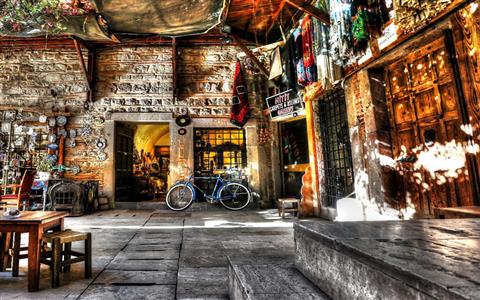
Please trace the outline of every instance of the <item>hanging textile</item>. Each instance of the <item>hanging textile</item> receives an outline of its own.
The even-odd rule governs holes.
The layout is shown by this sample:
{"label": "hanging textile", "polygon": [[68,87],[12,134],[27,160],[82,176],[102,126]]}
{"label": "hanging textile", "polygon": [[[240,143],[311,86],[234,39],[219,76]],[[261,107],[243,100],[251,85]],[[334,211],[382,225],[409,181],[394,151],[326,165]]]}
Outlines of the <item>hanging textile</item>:
{"label": "hanging textile", "polygon": [[[329,53],[330,46],[329,45],[329,38],[330,27],[324,24],[318,19],[314,18],[312,22],[314,53],[317,70],[317,78],[322,84],[323,88],[329,89],[335,81],[340,79],[342,75],[340,67],[334,64]],[[320,10],[329,11],[328,0],[318,1],[316,5]]]}
{"label": "hanging textile", "polygon": [[330,35],[330,53],[336,64],[343,66],[349,65],[357,61],[353,51],[353,37],[351,33],[352,24],[351,7],[352,0],[330,0],[330,18],[331,22]]}
{"label": "hanging textile", "polygon": [[279,46],[272,51],[270,61],[271,61],[270,65],[270,69],[269,80],[271,80],[275,79],[283,74],[282,64],[282,60]]}
{"label": "hanging textile", "polygon": [[316,67],[315,62],[313,50],[312,22],[310,16],[308,16],[303,19],[301,26],[302,44],[303,59],[305,74],[305,81],[304,86],[309,85],[317,81]]}
{"label": "hanging textile", "polygon": [[387,7],[384,0],[355,0],[352,4],[352,34],[356,53],[367,49],[369,41],[374,37],[377,37],[381,35],[385,24],[389,19]]}
{"label": "hanging textile", "polygon": [[394,0],[395,18],[400,29],[405,33],[413,32],[418,28],[426,24],[430,20],[436,16],[445,9],[452,3],[452,0]]}
{"label": "hanging textile", "polygon": [[287,40],[284,46],[280,48],[282,63],[283,73],[281,79],[281,91],[285,91],[290,89],[297,90],[297,84],[296,67],[294,61],[294,38],[292,34]]}
{"label": "hanging textile", "polygon": [[297,84],[301,86],[306,86],[307,82],[303,57],[303,47],[301,31],[298,27],[297,29],[295,29],[293,33],[294,39],[294,61],[296,70],[297,78]]}
{"label": "hanging textile", "polygon": [[249,116],[249,105],[247,88],[245,79],[244,78],[241,66],[240,61],[237,61],[236,64],[234,76],[232,105],[230,115],[230,122],[236,126],[243,127],[247,123]]}

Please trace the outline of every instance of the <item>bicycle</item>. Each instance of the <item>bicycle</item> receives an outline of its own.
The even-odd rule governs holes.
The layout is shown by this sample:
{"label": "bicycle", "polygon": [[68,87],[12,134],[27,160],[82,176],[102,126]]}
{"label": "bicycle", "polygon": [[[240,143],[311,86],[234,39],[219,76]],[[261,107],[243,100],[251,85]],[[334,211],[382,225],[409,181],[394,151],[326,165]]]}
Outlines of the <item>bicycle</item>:
{"label": "bicycle", "polygon": [[179,181],[169,189],[166,198],[166,204],[171,210],[180,211],[187,209],[194,201],[197,201],[197,190],[201,192],[206,200],[211,203],[216,203],[220,202],[224,207],[230,210],[240,210],[246,207],[250,203],[252,196],[250,190],[244,184],[225,179],[223,179],[220,175],[213,177],[196,177],[198,178],[207,179],[212,178],[216,179],[215,187],[210,195],[194,184],[193,180],[195,177],[192,173],[186,181]]}

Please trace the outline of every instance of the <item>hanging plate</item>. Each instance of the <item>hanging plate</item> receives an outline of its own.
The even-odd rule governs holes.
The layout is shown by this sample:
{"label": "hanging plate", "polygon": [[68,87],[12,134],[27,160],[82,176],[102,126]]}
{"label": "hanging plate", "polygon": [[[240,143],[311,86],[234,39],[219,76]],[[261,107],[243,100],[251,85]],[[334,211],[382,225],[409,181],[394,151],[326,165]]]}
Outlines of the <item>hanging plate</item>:
{"label": "hanging plate", "polygon": [[178,134],[183,136],[184,135],[188,132],[187,131],[185,128],[181,128],[178,130]]}
{"label": "hanging plate", "polygon": [[48,142],[51,143],[55,143],[57,138],[55,134],[52,133],[48,135]]}
{"label": "hanging plate", "polygon": [[54,118],[49,118],[48,121],[48,126],[50,127],[54,127],[56,124],[56,119]]}
{"label": "hanging plate", "polygon": [[60,137],[64,137],[65,139],[67,136],[67,131],[64,129],[60,129],[58,132],[58,136]]}
{"label": "hanging plate", "polygon": [[64,126],[67,122],[67,118],[64,116],[59,116],[56,118],[56,122],[58,126]]}
{"label": "hanging plate", "polygon": [[185,127],[189,125],[190,125],[191,121],[191,117],[188,115],[181,115],[177,117],[175,121],[177,125],[181,127]]}

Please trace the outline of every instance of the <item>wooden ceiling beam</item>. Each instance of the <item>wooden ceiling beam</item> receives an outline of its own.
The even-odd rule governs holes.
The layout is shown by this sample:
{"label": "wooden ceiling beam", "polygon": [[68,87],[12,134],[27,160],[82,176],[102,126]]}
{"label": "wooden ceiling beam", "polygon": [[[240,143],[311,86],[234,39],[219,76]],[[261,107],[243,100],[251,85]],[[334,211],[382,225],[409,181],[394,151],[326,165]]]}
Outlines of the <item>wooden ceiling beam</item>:
{"label": "wooden ceiling beam", "polygon": [[330,18],[328,14],[320,9],[312,5],[305,1],[297,0],[286,0],[286,3],[311,16],[316,18],[326,25],[330,27]]}

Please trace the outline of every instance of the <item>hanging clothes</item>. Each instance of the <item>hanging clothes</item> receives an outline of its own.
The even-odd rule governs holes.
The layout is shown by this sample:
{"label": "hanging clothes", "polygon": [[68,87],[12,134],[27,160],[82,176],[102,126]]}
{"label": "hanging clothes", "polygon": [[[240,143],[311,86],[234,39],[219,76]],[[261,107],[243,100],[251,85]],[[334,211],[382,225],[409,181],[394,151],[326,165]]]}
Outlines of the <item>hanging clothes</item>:
{"label": "hanging clothes", "polygon": [[310,16],[308,16],[303,19],[301,26],[302,45],[303,59],[305,74],[305,86],[313,83],[317,81],[317,75],[314,55],[313,50],[312,22]]}
{"label": "hanging clothes", "polygon": [[282,63],[283,73],[281,79],[281,87],[282,91],[286,91],[290,89],[297,90],[297,81],[296,68],[294,60],[294,38],[292,34],[287,40],[284,46],[280,48]]}
{"label": "hanging clothes", "polygon": [[282,59],[280,50],[279,46],[272,51],[270,59],[271,63],[270,64],[270,69],[269,80],[273,80],[282,75],[283,74],[282,63]]}
{"label": "hanging clothes", "polygon": [[[321,81],[322,85],[325,89],[329,89],[335,81],[342,79],[342,71],[340,66],[335,65],[329,53],[330,49],[329,41],[330,37],[330,27],[326,25],[316,18],[312,20],[314,53],[318,80]],[[320,10],[329,11],[328,0],[324,1],[318,1],[316,5]]]}
{"label": "hanging clothes", "polygon": [[296,28],[293,33],[294,41],[294,61],[296,70],[297,78],[297,84],[301,86],[306,86],[307,84],[307,80],[304,63],[303,54],[303,46],[301,30],[298,28]]}
{"label": "hanging clothes", "polygon": [[234,76],[233,91],[233,101],[230,114],[230,122],[236,126],[243,127],[247,122],[250,114],[248,94],[246,82],[244,78],[240,61],[237,61],[236,64]]}
{"label": "hanging clothes", "polygon": [[358,58],[354,55],[353,48],[352,23],[351,8],[352,0],[330,0],[330,18],[331,22],[330,37],[330,53],[336,64],[343,66],[349,65],[356,62]]}

